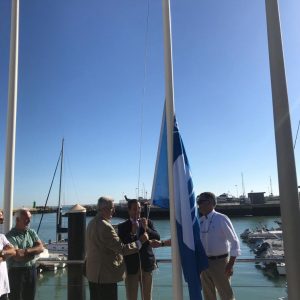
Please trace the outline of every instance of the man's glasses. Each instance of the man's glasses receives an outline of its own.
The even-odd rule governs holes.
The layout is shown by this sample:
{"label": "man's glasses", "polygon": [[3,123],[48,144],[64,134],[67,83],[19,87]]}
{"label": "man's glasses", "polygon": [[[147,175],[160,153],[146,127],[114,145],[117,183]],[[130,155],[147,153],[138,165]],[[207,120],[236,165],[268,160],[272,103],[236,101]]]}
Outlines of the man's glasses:
{"label": "man's glasses", "polygon": [[205,199],[201,199],[197,201],[198,205],[205,204],[203,203],[207,203],[211,200]]}
{"label": "man's glasses", "polygon": [[113,207],[107,207],[108,210],[112,211],[116,210],[115,209],[114,205]]}

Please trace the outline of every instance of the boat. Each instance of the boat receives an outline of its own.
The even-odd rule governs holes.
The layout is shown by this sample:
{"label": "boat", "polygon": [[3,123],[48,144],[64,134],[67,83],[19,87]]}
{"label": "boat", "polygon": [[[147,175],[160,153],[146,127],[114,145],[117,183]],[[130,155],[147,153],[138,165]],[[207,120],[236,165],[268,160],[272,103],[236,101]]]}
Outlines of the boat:
{"label": "boat", "polygon": [[266,268],[270,268],[276,270],[279,275],[286,275],[285,261],[284,263],[281,259],[284,259],[284,255],[283,240],[276,240],[271,239],[267,240],[264,240],[264,242],[255,248],[254,253],[255,251],[256,257],[257,258],[265,258],[269,260],[263,263]]}
{"label": "boat", "polygon": [[43,271],[56,271],[59,269],[65,268],[66,266],[67,255],[63,253],[51,252],[50,253],[48,249],[45,249],[39,256],[39,257],[37,261],[37,266],[38,270]]}
{"label": "boat", "polygon": [[[245,242],[249,244],[252,244],[257,245],[261,243],[266,239],[271,240],[271,239],[278,240],[282,240],[282,231],[281,227],[268,229],[266,226],[262,226],[259,228],[254,229],[256,230],[252,230],[248,228],[244,230],[244,232],[240,234],[241,239]],[[278,224],[279,221],[273,221]]]}
{"label": "boat", "polygon": [[247,237],[247,242],[250,243],[255,244],[260,241],[267,239],[282,239],[282,230],[270,230],[270,231],[262,229],[255,232],[250,232]]}
{"label": "boat", "polygon": [[68,242],[67,240],[63,240],[51,242],[51,240],[45,245],[50,254],[54,254],[54,253],[67,256],[68,254]]}
{"label": "boat", "polygon": [[279,263],[276,263],[276,268],[279,275],[284,275],[285,277],[286,273],[286,270],[285,263],[283,262]]}
{"label": "boat", "polygon": [[[269,229],[264,226],[255,230],[245,229],[243,233],[240,234],[241,239],[248,244],[249,247],[252,248],[256,258],[262,258],[267,260],[259,264],[264,268],[272,269],[276,271],[279,275],[286,275],[286,272],[284,258],[284,246],[282,236],[282,232],[281,227],[274,229],[273,228]],[[280,226],[282,222],[278,221],[273,221]]]}

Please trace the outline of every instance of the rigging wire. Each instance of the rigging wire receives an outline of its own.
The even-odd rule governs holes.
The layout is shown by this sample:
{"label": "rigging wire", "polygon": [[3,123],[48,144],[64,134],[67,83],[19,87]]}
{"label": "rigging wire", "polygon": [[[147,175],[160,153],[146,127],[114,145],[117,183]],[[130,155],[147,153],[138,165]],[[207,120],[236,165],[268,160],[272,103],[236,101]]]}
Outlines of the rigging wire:
{"label": "rigging wire", "polygon": [[[138,175],[138,180],[137,195],[137,199],[139,199],[140,181],[141,162],[142,154],[142,150],[143,128],[143,123],[144,105],[146,90],[147,67],[148,49],[148,40],[149,26],[150,4],[150,0],[148,0],[147,3],[147,17],[146,22],[145,43],[144,64],[144,75],[143,90],[141,108],[141,121],[140,142],[139,156]],[[144,300],[144,295],[143,272],[141,264],[141,260],[140,251],[138,252],[139,262],[140,280],[141,292],[141,296],[142,300]]]}
{"label": "rigging wire", "polygon": [[37,229],[37,233],[39,233],[39,228],[40,230],[41,223],[43,219],[44,213],[46,209],[48,201],[52,187],[55,177],[58,167],[60,161],[62,156],[62,151],[60,151],[59,157],[56,165],[54,173],[52,179],[49,190],[47,196],[45,203],[43,212],[42,213],[40,221]]}
{"label": "rigging wire", "polygon": [[300,119],[299,121],[297,131],[294,143],[294,150],[296,145],[299,129],[300,123]]}
{"label": "rigging wire", "polygon": [[138,176],[137,195],[137,199],[139,199],[140,185],[141,162],[142,160],[142,149],[143,131],[144,103],[146,91],[147,68],[148,50],[148,40],[149,26],[150,6],[150,0],[148,0],[147,3],[147,17],[146,22],[145,43],[144,64],[144,69],[143,90],[142,96],[141,111],[141,121],[140,142],[139,157],[138,172]]}

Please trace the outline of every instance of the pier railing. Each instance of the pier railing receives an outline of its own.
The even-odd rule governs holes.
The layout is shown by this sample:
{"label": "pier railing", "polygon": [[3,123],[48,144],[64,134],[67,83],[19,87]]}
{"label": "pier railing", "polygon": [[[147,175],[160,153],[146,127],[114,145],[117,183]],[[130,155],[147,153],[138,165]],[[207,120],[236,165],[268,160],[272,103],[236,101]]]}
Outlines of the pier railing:
{"label": "pier railing", "polygon": [[[269,274],[267,270],[263,268],[263,263],[267,263],[276,260],[272,259],[249,258],[241,258],[237,259],[232,280],[232,285],[237,299],[247,300],[258,299],[268,300],[283,299],[286,295],[286,280],[285,276],[281,276],[274,274]],[[37,291],[36,300],[60,300],[67,299],[67,271],[63,269],[56,272],[42,272],[39,279]],[[158,265],[158,269],[154,271],[153,282],[153,300],[167,300],[172,299],[172,271],[171,260],[166,258],[157,259]],[[125,300],[126,296],[124,282],[120,282],[118,285],[119,300]],[[82,260],[67,260],[63,263],[70,264],[83,264]],[[184,299],[189,300],[187,285],[184,283],[183,287],[184,293]],[[89,299],[88,281],[85,281],[86,293],[86,299]],[[277,259],[276,262],[284,262],[284,259]],[[44,258],[41,262],[47,262]],[[48,262],[56,262],[53,260],[49,260]],[[63,261],[57,260],[57,264]]]}
{"label": "pier railing", "polygon": [[[251,262],[254,263],[258,263],[279,262],[285,262],[285,259],[283,258],[237,258],[236,261],[238,263],[247,263]],[[68,260],[54,259],[40,258],[38,261],[38,262],[43,263],[48,263],[55,262],[59,263],[63,262],[67,264],[83,264],[84,262],[84,260]],[[172,262],[171,259],[170,259],[161,258],[156,260],[157,263],[170,263]]]}

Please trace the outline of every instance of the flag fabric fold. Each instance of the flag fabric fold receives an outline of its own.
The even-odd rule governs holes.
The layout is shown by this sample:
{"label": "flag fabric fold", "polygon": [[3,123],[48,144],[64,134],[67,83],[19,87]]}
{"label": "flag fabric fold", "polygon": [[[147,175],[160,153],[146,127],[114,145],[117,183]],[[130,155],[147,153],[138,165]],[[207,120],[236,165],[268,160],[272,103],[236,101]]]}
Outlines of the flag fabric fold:
{"label": "flag fabric fold", "polygon": [[[208,267],[208,261],[204,249],[200,240],[200,228],[199,219],[190,168],[184,146],[175,119],[173,133],[173,168],[174,190],[175,214],[179,248],[184,278],[188,285],[190,300],[197,300],[202,299],[200,276],[201,271]],[[162,207],[168,207],[169,201],[167,161],[166,122],[165,110],[162,124],[159,149],[152,193],[152,198],[153,204]]]}

